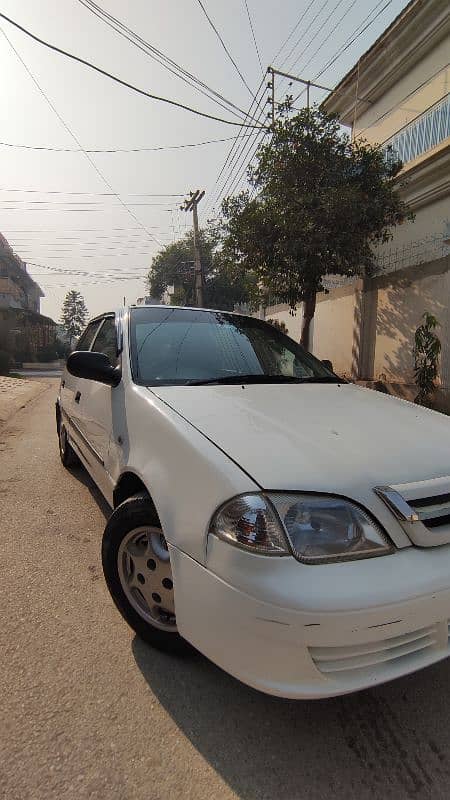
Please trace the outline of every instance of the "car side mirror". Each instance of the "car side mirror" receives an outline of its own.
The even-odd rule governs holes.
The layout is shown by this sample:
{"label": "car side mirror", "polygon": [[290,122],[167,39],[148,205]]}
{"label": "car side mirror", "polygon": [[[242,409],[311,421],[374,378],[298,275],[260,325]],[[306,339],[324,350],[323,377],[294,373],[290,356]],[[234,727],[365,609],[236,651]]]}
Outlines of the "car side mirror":
{"label": "car side mirror", "polygon": [[113,367],[108,357],[102,353],[87,351],[75,351],[69,355],[66,366],[69,373],[74,376],[91,380],[115,387],[120,383],[121,377],[121,371],[120,367]]}
{"label": "car side mirror", "polygon": [[332,361],[328,359],[322,359],[321,362],[326,368],[332,372],[334,372],[333,367]]}

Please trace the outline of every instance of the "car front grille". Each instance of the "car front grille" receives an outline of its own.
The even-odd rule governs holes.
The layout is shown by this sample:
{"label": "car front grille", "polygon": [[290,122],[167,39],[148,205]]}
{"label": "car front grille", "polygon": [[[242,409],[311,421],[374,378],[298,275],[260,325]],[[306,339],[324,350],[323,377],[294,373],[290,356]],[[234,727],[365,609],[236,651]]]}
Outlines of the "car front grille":
{"label": "car front grille", "polygon": [[409,500],[408,503],[418,515],[420,522],[427,528],[435,528],[444,525],[450,524],[450,494],[444,494],[436,496],[428,497],[413,500]]}
{"label": "car front grille", "polygon": [[[373,642],[348,646],[334,647],[310,647],[309,652],[314,664],[321,673],[331,675],[356,670],[369,668],[422,654],[438,647],[440,642],[438,623],[411,632]],[[447,633],[450,635],[450,625]]]}
{"label": "car front grille", "polygon": [[374,491],[378,496],[393,512],[402,527],[413,544],[423,547],[433,547],[445,544],[450,544],[450,475],[406,484],[374,487]]}

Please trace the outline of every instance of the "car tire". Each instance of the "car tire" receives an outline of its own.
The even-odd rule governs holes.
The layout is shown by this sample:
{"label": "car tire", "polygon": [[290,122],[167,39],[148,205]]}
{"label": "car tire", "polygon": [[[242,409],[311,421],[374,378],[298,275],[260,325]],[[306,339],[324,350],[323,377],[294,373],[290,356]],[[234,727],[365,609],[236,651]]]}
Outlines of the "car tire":
{"label": "car tire", "polygon": [[102,541],[102,561],[104,576],[113,601],[124,619],[141,639],[155,648],[179,655],[189,652],[192,648],[179,634],[176,628],[173,585],[169,554],[163,533],[152,502],[147,493],[139,493],[127,499],[116,508],[107,522]]}
{"label": "car tire", "polygon": [[63,423],[59,420],[58,429],[59,451],[61,462],[65,468],[69,469],[79,465],[80,461],[77,455],[69,443],[66,429]]}

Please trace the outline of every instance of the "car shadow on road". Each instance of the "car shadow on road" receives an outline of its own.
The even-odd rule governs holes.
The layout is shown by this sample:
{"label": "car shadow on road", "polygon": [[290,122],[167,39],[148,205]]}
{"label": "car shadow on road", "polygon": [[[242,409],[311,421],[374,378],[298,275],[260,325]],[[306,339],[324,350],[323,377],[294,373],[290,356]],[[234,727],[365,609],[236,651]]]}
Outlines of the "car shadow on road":
{"label": "car shadow on road", "polygon": [[450,719],[445,698],[449,697],[450,670],[447,661],[382,687],[345,697],[316,701],[289,701],[265,695],[243,685],[197,653],[182,660],[157,652],[135,637],[132,647],[135,660],[153,693],[193,745],[242,800],[294,800],[308,798],[406,798],[448,797],[447,791],[450,767],[446,744],[450,736]]}
{"label": "car shadow on road", "polygon": [[111,514],[112,510],[102,494],[83,466],[76,466],[71,468],[70,472],[77,480],[85,486],[96,503],[106,521]]}

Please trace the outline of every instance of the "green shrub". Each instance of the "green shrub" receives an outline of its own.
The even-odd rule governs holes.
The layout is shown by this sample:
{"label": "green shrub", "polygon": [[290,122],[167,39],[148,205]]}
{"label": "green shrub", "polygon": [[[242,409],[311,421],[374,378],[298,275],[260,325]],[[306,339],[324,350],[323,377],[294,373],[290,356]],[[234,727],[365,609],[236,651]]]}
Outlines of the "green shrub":
{"label": "green shrub", "polygon": [[8,375],[12,362],[11,356],[5,350],[0,350],[0,375]]}
{"label": "green shrub", "polygon": [[38,361],[45,362],[50,362],[58,359],[59,357],[55,341],[40,349],[37,353],[37,357]]}
{"label": "green shrub", "polygon": [[424,322],[416,330],[415,335],[413,355],[414,355],[414,367],[415,381],[419,391],[415,399],[415,402],[422,405],[427,405],[435,388],[435,382],[438,376],[439,368],[439,359],[441,351],[441,343],[435,332],[440,323],[431,313],[425,312],[422,316]]}
{"label": "green shrub", "polygon": [[65,359],[67,358],[70,352],[70,347],[68,343],[63,341],[59,339],[56,339],[55,346],[58,358]]}

